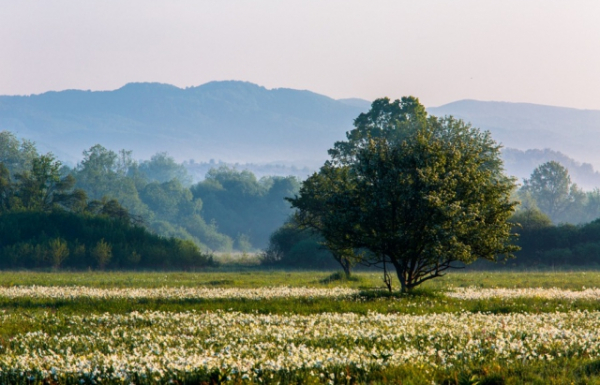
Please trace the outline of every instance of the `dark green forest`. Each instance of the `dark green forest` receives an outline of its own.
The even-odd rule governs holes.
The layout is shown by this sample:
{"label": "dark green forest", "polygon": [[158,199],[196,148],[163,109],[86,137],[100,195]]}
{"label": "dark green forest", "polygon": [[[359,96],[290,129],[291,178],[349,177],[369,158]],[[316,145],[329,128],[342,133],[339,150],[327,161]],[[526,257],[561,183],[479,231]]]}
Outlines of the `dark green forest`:
{"label": "dark green forest", "polygon": [[133,214],[115,199],[104,196],[100,199],[90,198],[85,190],[79,188],[75,176],[66,170],[51,154],[39,155],[33,145],[26,141],[19,142],[11,134],[4,132],[0,135],[2,147],[2,161],[0,165],[0,268],[38,268],[51,267],[56,269],[64,267],[80,268],[173,268],[186,269],[206,266],[212,264],[212,256],[202,252],[192,241],[156,235],[143,226],[143,219]]}
{"label": "dark green forest", "polygon": [[[98,144],[84,151],[82,160],[73,167],[65,166],[51,154],[39,154],[33,142],[18,139],[12,132],[0,132],[0,268],[177,268],[188,269],[212,264],[210,253],[217,251],[260,252],[262,265],[278,268],[335,269],[340,267],[319,235],[301,227],[293,221],[291,205],[284,198],[297,196],[301,182],[295,177],[270,176],[258,178],[251,172],[217,164],[207,172],[203,181],[194,184],[184,164],[178,163],[166,153],[158,153],[147,160],[135,161],[131,151],[114,152]],[[513,198],[520,202],[511,220],[520,251],[515,253],[516,258],[507,262],[507,266],[587,266],[600,264],[600,190],[584,191],[571,181],[569,170],[559,162],[551,161],[539,165],[514,191]]]}
{"label": "dark green forest", "polygon": [[135,269],[139,268],[164,269],[192,269],[205,267],[213,264],[211,255],[201,252],[192,242],[174,238],[161,237],[151,233],[141,226],[134,225],[125,220],[107,215],[94,215],[87,213],[74,213],[54,208],[51,212],[23,210],[2,213],[0,223],[0,238],[2,242],[0,249],[0,268],[33,268],[118,269]]}
{"label": "dark green forest", "polygon": [[513,222],[517,224],[513,230],[520,235],[517,243],[522,249],[516,253],[516,258],[510,261],[510,265],[534,267],[577,266],[593,266],[600,267],[600,218],[586,224],[576,225],[565,223],[556,225],[552,224],[548,217],[537,209],[528,209],[517,212],[513,217]]}

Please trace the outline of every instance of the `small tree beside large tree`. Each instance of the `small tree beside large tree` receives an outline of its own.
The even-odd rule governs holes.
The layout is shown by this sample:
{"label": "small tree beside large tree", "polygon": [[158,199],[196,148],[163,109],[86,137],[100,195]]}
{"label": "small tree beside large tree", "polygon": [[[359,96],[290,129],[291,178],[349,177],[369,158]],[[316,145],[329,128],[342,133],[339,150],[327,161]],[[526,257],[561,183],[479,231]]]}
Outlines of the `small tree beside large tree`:
{"label": "small tree beside large tree", "polygon": [[[305,181],[297,197],[288,199],[297,210],[296,219],[301,225],[319,231],[332,251],[340,250],[363,264],[378,265],[391,264],[395,268],[403,293],[430,279],[441,276],[449,269],[461,267],[480,258],[494,261],[508,257],[519,248],[512,244],[511,224],[507,222],[517,205],[509,199],[516,181],[504,175],[499,146],[491,139],[490,135],[451,117],[440,118],[429,116],[416,97],[407,97],[392,102],[386,98],[374,101],[370,111],[359,116],[355,121],[355,128],[347,134],[347,141],[337,142],[329,152],[331,157],[320,170]],[[359,249],[362,253],[349,253]]]}

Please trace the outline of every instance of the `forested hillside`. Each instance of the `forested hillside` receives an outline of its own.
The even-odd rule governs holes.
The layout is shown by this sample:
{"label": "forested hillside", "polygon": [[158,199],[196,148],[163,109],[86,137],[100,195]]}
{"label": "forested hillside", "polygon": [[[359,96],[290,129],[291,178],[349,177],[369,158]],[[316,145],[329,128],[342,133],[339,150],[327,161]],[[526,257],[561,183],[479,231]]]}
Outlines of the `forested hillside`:
{"label": "forested hillside", "polygon": [[[211,168],[239,164],[238,169],[249,169],[259,177],[270,175],[306,177],[327,158],[327,150],[336,140],[342,140],[358,114],[369,109],[371,102],[356,98],[335,100],[309,91],[286,89],[268,89],[248,82],[224,81],[183,89],[166,84],[150,83],[131,83],[113,91],[93,91],[71,90],[26,96],[0,96],[0,129],[14,132],[21,138],[34,140],[41,152],[51,151],[60,159],[73,167],[82,160],[82,149],[88,149],[99,143],[107,149],[116,152],[123,148],[131,150],[137,159],[148,159],[157,153],[166,152],[185,165],[194,181],[200,181]],[[505,147],[504,154],[507,172],[522,180],[538,165],[549,160],[558,161],[568,167],[574,180],[584,188],[600,187],[597,175],[590,171],[588,164],[600,168],[600,158],[594,144],[600,142],[600,111],[584,110],[520,103],[487,102],[465,100],[428,108],[429,113],[436,116],[453,115],[491,132],[493,137]]]}
{"label": "forested hillside", "polygon": [[197,87],[182,89],[170,85],[154,83],[132,83],[113,91],[90,91],[72,90],[27,96],[0,96],[0,130],[9,130],[24,138],[34,140],[44,152],[51,151],[61,159],[75,163],[81,159],[81,150],[99,143],[114,152],[124,147],[145,159],[158,152],[166,151],[177,156],[178,161],[193,159],[199,161],[213,159],[231,162],[256,162],[291,161],[311,166],[315,159],[324,159],[330,144],[343,138],[345,132],[362,109],[360,105],[339,101],[308,91],[285,89],[268,89],[247,82],[228,81],[208,83]]}
{"label": "forested hillside", "polygon": [[115,199],[104,196],[100,199],[90,199],[86,191],[77,187],[77,181],[74,176],[62,167],[52,154],[39,155],[33,145],[26,141],[19,142],[10,133],[1,132],[0,140],[0,268],[74,267],[79,268],[157,268],[193,268],[206,266],[212,263],[211,257],[206,253],[201,252],[193,242],[169,237],[161,237],[148,231],[144,226],[141,218],[132,214]]}
{"label": "forested hillside", "polygon": [[[300,183],[293,177],[265,177],[258,179],[250,172],[237,170],[224,166],[211,170],[203,181],[193,185],[186,168],[165,153],[157,153],[148,160],[142,161],[133,160],[131,151],[114,152],[98,144],[83,152],[83,160],[73,168],[63,166],[56,170],[71,188],[99,205],[115,202],[126,210],[131,219],[158,235],[191,241],[204,251],[252,251],[266,246],[270,234],[283,223],[292,212],[283,198],[295,194]],[[18,140],[11,132],[0,132],[0,162],[6,166],[8,175],[26,175],[36,160],[47,155],[39,155],[34,144],[26,140]],[[62,205],[74,212],[84,204],[71,197],[64,197]]]}

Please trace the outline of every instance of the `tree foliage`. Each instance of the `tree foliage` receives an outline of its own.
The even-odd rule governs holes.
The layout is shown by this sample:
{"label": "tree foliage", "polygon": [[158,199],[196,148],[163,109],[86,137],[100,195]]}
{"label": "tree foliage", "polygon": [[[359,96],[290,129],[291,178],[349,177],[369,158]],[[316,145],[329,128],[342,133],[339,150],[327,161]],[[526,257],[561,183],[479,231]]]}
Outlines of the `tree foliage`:
{"label": "tree foliage", "polygon": [[313,175],[304,181],[300,191],[301,195],[294,199],[288,199],[295,207],[302,208],[294,215],[294,222],[303,228],[311,230],[318,235],[321,244],[327,248],[335,260],[339,263],[348,278],[352,267],[360,260],[360,251],[354,249],[352,237],[355,235],[353,219],[353,214],[348,208],[351,203],[347,201],[347,193],[355,188],[349,174],[349,167],[336,167],[328,163],[321,168],[320,172]]}
{"label": "tree foliage", "polygon": [[204,181],[190,188],[190,178],[185,168],[165,152],[156,154],[149,160],[139,161],[133,160],[131,151],[122,150],[115,152],[97,144],[83,152],[83,158],[72,170],[63,165],[50,154],[40,155],[31,141],[19,141],[11,132],[3,131],[0,135],[0,211],[23,210],[40,210],[49,211],[59,208],[73,212],[108,216],[112,218],[127,218],[136,225],[142,225],[162,236],[179,238],[191,241],[203,250],[230,251],[234,248],[245,251],[265,247],[272,232],[284,223],[291,213],[290,205],[282,198],[295,194],[300,186],[294,177],[265,177],[258,180],[251,172],[225,168],[211,170]]}
{"label": "tree foliage", "polygon": [[92,257],[96,260],[98,265],[101,270],[105,270],[104,269],[112,257],[112,246],[102,239],[97,242],[95,246],[92,250]]}
{"label": "tree foliage", "polygon": [[526,208],[528,209],[519,210],[511,217],[510,222],[516,224],[516,225],[528,230],[531,229],[535,229],[546,228],[552,226],[552,222],[550,218],[545,214],[536,208]]}
{"label": "tree foliage", "polygon": [[292,213],[288,203],[283,198],[297,193],[299,186],[297,179],[293,177],[269,177],[258,179],[251,172],[244,170],[240,171],[235,169],[223,166],[209,171],[205,180],[193,186],[191,190],[195,198],[203,202],[202,215],[209,223],[213,223],[221,233],[225,234],[236,240],[236,248],[243,249],[239,241],[246,239],[256,247],[266,248],[270,234],[283,224]]}
{"label": "tree foliage", "polygon": [[293,220],[287,222],[271,234],[268,247],[265,250],[262,257],[262,264],[269,267],[286,268],[317,269],[332,269],[336,268],[336,263],[331,254],[323,245],[323,239],[316,233],[304,230]]}
{"label": "tree foliage", "polygon": [[[211,263],[210,257],[200,252],[193,242],[150,234],[137,217],[115,199],[104,195],[100,198],[89,200],[85,191],[74,188],[77,182],[73,174],[65,174],[62,164],[51,154],[41,155],[36,154],[29,161],[29,167],[12,167],[19,170],[13,180],[9,169],[0,161],[0,264],[2,268],[33,267],[97,267],[102,269],[110,267],[176,267],[185,268],[206,266]],[[100,189],[114,188],[125,173],[124,168],[118,164],[124,157],[116,157],[98,145],[87,153],[86,166],[78,170],[87,182],[95,178],[106,184],[95,189],[97,196]],[[191,192],[180,187],[175,179],[172,188],[165,187],[168,198],[174,199],[177,211],[192,215],[198,215],[200,202],[193,202]],[[0,153],[10,153],[10,148],[0,148]],[[0,139],[12,137],[0,134]],[[16,145],[9,140],[6,145]],[[24,151],[31,151],[27,145]],[[19,153],[13,156],[19,159]]]}
{"label": "tree foliage", "polygon": [[75,213],[62,210],[56,210],[51,212],[31,211],[16,211],[0,214],[0,268],[74,268],[78,269],[97,268],[101,269],[168,268],[188,269],[205,267],[212,263],[211,256],[202,252],[192,242],[174,238],[167,238],[152,234],[146,229],[128,222],[103,215],[92,215],[88,213]]}
{"label": "tree foliage", "polygon": [[561,223],[582,224],[591,222],[600,217],[600,190],[583,191],[571,181],[568,169],[558,162],[551,161],[539,165],[532,173],[530,178],[524,180],[524,184],[516,193],[516,199],[520,200],[519,210],[538,209],[550,218],[553,223],[557,224]]}
{"label": "tree foliage", "polygon": [[535,169],[529,179],[525,179],[522,189],[524,193],[529,193],[535,201],[539,209],[548,215],[555,221],[559,221],[573,204],[583,199],[584,195],[578,188],[576,184],[572,183],[567,169],[559,163],[555,161],[550,161],[540,165]]}
{"label": "tree foliage", "polygon": [[135,166],[135,162],[131,158],[131,152],[123,150],[117,153],[107,149],[100,145],[96,145],[87,150],[83,151],[83,159],[72,172],[72,174],[76,180],[76,187],[86,191],[89,197],[96,200],[100,200],[104,198],[115,199],[128,209],[132,214],[142,217],[148,217],[150,213],[139,197],[138,188],[135,178],[129,176],[130,169]]}
{"label": "tree foliage", "polygon": [[38,158],[38,153],[33,142],[26,140],[18,140],[13,133],[6,131],[2,131],[0,134],[0,161],[8,171],[12,175],[23,172],[30,169],[33,159]]}
{"label": "tree foliage", "polygon": [[149,181],[163,183],[175,180],[184,185],[189,186],[191,183],[191,179],[184,165],[176,163],[173,157],[171,157],[165,152],[161,152],[152,156],[150,160],[141,162],[139,166],[139,172]]}
{"label": "tree foliage", "polygon": [[441,118],[429,116],[416,98],[406,97],[392,102],[387,98],[375,100],[369,113],[361,114],[355,121],[355,128],[347,134],[347,141],[337,142],[330,151],[331,159],[302,185],[299,196],[289,200],[298,211],[298,222],[319,231],[328,244],[335,246],[369,251],[359,256],[364,264],[393,264],[403,291],[410,290],[425,281],[442,275],[447,270],[481,258],[496,261],[500,255],[507,257],[517,249],[511,242],[511,225],[507,222],[517,204],[509,200],[515,182],[503,174],[498,145],[485,133],[451,117]]}
{"label": "tree foliage", "polygon": [[[519,225],[516,229],[520,235],[517,243],[521,248],[516,258],[512,263],[518,266],[535,266],[539,267],[562,266],[581,266],[594,267],[600,265],[600,220],[598,219],[586,224],[579,225],[567,224],[554,225],[549,222],[549,218],[534,208],[533,210],[520,210],[510,221]],[[527,211],[534,211],[527,220]]]}
{"label": "tree foliage", "polygon": [[56,160],[52,154],[36,156],[31,162],[31,169],[16,174],[15,178],[17,182],[16,190],[16,196],[20,203],[25,209],[34,210],[49,211],[60,205],[71,208],[80,207],[86,199],[86,194],[79,190],[74,191],[75,179],[70,175],[62,177],[60,170],[62,165],[60,161]]}
{"label": "tree foliage", "polygon": [[49,252],[51,259],[52,267],[56,269],[60,268],[62,264],[69,255],[69,251],[67,242],[60,238],[55,238],[49,241]]}

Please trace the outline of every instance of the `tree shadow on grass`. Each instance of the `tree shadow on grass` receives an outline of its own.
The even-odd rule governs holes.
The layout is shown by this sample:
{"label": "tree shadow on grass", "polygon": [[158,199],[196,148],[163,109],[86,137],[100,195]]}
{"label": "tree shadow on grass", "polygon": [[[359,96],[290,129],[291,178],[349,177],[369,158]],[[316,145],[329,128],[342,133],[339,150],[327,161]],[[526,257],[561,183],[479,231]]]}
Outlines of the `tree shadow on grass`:
{"label": "tree shadow on grass", "polygon": [[406,293],[402,293],[399,291],[394,291],[390,292],[386,289],[365,289],[361,290],[357,296],[363,299],[368,300],[373,300],[389,298],[392,299],[429,299],[440,298],[441,296],[439,291],[427,288],[416,288]]}
{"label": "tree shadow on grass", "polygon": [[352,275],[348,278],[344,272],[336,272],[331,274],[325,278],[318,281],[317,282],[321,284],[339,283],[346,282],[359,282],[360,278]]}

